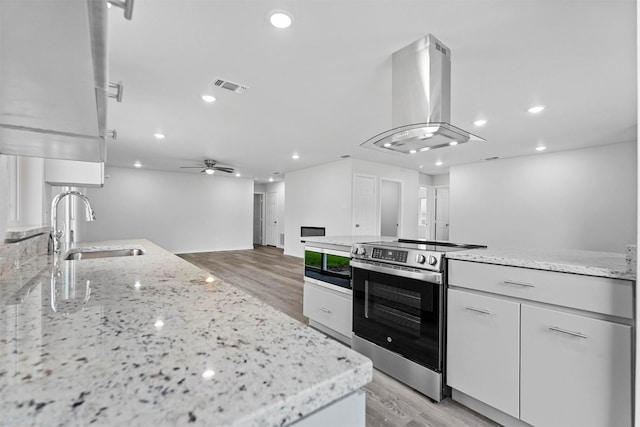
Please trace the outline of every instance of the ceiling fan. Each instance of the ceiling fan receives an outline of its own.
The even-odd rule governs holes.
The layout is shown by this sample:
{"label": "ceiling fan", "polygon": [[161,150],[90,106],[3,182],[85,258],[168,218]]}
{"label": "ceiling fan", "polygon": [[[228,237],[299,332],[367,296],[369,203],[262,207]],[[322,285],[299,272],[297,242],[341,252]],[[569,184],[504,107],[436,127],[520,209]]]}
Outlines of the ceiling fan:
{"label": "ceiling fan", "polygon": [[217,171],[228,173],[233,173],[234,169],[230,167],[217,166],[217,161],[209,159],[204,160],[204,164],[199,166],[187,167],[180,167],[183,168],[203,168],[201,173],[206,173],[210,175],[214,174],[216,170]]}

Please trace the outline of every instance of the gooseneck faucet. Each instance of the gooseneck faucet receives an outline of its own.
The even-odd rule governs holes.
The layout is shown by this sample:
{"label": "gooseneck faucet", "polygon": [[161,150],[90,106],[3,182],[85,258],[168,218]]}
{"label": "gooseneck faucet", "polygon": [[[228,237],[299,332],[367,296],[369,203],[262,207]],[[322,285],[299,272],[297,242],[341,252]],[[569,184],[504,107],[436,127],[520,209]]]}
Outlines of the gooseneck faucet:
{"label": "gooseneck faucet", "polygon": [[53,253],[57,255],[60,251],[60,238],[64,234],[64,230],[57,230],[57,211],[60,200],[67,196],[75,196],[80,198],[85,204],[86,221],[93,221],[97,218],[91,206],[88,198],[80,192],[73,190],[69,190],[57,194],[52,201],[51,210],[51,234],[53,242]]}

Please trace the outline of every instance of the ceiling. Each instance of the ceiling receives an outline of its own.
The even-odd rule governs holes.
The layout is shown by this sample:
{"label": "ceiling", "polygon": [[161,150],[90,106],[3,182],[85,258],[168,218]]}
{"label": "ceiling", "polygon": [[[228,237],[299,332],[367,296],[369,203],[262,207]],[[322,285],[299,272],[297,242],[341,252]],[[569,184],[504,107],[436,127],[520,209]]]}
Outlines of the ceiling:
{"label": "ceiling", "polygon": [[[414,169],[427,174],[446,173],[449,166],[481,161],[486,158],[537,155],[536,146],[544,144],[549,152],[637,140],[636,1],[585,1],[545,0],[529,1],[395,0],[136,0],[131,22],[122,18],[122,9],[112,7],[109,12],[109,80],[125,82],[123,103],[109,102],[108,127],[118,131],[117,139],[109,142],[107,166],[133,167],[135,161],[150,169],[199,173],[198,169],[179,169],[211,158],[237,169],[246,178],[266,179],[311,166],[337,161],[341,155]],[[391,53],[431,32],[451,49],[452,75],[451,123],[487,140],[410,155],[377,152],[360,146],[367,139],[391,127]],[[279,30],[268,23],[269,11],[282,8],[293,14],[293,26]],[[243,95],[209,85],[218,77],[250,87]],[[536,115],[527,112],[528,107],[542,103],[547,109]],[[206,91],[218,98],[212,105],[200,100]],[[483,117],[489,123],[479,128],[472,123]],[[164,140],[154,139],[156,131],[165,134]]]}

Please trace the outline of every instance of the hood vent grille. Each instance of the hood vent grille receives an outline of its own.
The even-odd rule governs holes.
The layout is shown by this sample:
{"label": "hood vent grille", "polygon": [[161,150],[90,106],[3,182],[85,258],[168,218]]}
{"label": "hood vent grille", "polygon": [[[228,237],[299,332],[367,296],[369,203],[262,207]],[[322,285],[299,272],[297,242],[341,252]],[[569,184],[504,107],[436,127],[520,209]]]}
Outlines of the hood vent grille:
{"label": "hood vent grille", "polygon": [[216,78],[212,83],[213,86],[221,87],[221,88],[237,93],[244,93],[249,87],[241,84],[228,81],[220,78]]}
{"label": "hood vent grille", "polygon": [[393,129],[379,134],[364,142],[361,146],[378,150],[391,151],[407,154],[411,154],[465,143],[471,141],[483,141],[483,139],[450,124],[451,63],[450,59],[451,51],[432,35],[428,34],[409,45],[393,53],[392,58],[392,121]]}

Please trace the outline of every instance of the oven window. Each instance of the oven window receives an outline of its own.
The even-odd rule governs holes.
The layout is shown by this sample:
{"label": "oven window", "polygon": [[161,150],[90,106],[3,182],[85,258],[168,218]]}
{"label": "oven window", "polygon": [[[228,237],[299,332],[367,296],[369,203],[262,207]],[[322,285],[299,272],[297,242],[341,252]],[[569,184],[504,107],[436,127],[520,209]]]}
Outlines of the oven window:
{"label": "oven window", "polygon": [[354,333],[361,337],[437,371],[441,370],[441,357],[440,338],[441,334],[440,289],[439,285],[388,274],[366,271],[354,268],[353,273],[354,304],[353,319]]}

